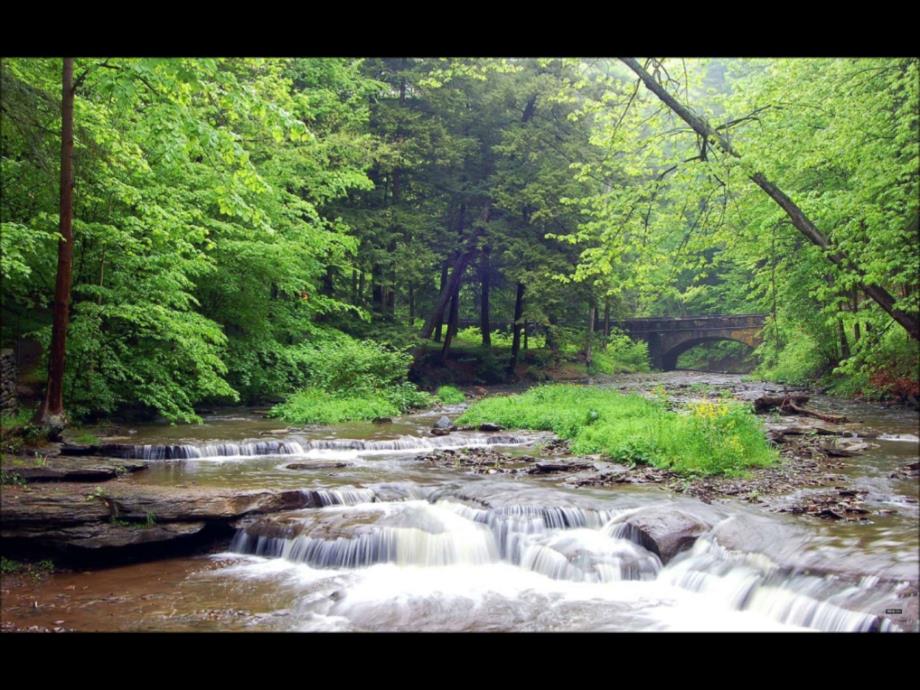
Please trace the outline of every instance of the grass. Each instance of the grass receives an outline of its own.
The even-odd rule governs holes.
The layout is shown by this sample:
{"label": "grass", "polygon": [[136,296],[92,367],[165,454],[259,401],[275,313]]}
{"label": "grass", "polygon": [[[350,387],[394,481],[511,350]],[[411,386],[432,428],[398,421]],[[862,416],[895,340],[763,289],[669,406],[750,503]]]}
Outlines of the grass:
{"label": "grass", "polygon": [[121,527],[125,527],[133,529],[149,529],[156,526],[156,518],[155,514],[151,512],[147,512],[145,521],[143,522],[124,520],[113,516],[110,520],[110,524]]}
{"label": "grass", "polygon": [[581,454],[600,454],[616,461],[647,464],[688,476],[711,475],[740,476],[747,468],[772,465],[778,456],[768,443],[759,421],[745,405],[727,401],[694,403],[683,413],[669,411],[662,400],[649,400],[637,395],[626,395],[600,388],[561,384],[538,387],[519,395],[488,398],[473,404],[456,422],[461,425],[476,425],[489,422],[509,427],[552,431],[562,438],[570,440],[573,452]]}
{"label": "grass", "polygon": [[4,575],[28,575],[36,579],[39,579],[54,572],[55,567],[52,561],[48,560],[44,560],[33,563],[26,563],[17,561],[4,557],[0,557],[0,572]]}
{"label": "grass", "polygon": [[439,387],[434,395],[443,403],[448,404],[455,404],[464,402],[466,398],[465,394],[462,391],[455,387],[450,385],[445,385]]}
{"label": "grass", "polygon": [[96,435],[82,430],[75,430],[73,438],[74,442],[83,445],[98,445],[100,441]]}
{"label": "grass", "polygon": [[11,432],[28,424],[33,414],[31,410],[21,408],[12,413],[3,413],[0,417],[0,430],[4,436],[9,432]]}
{"label": "grass", "polygon": [[369,421],[377,418],[397,416],[405,411],[430,405],[434,399],[431,395],[418,390],[411,384],[403,384],[380,390],[358,390],[330,392],[317,388],[307,388],[291,395],[283,402],[273,407],[269,415],[291,423],[304,424],[333,424],[351,421]]}

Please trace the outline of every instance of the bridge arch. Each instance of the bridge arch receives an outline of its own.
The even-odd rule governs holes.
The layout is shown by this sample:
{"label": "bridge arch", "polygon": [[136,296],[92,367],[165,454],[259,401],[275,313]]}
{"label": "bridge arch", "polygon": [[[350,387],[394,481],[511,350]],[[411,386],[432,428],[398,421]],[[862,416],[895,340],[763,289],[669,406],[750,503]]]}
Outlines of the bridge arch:
{"label": "bridge arch", "polygon": [[727,340],[740,342],[752,348],[757,347],[762,341],[762,330],[765,320],[765,314],[746,314],[744,315],[714,315],[687,317],[664,317],[631,319],[615,324],[635,339],[641,339],[647,341],[652,367],[670,371],[675,368],[680,354],[694,346],[709,341]]}
{"label": "bridge arch", "polygon": [[736,342],[743,344],[752,350],[757,346],[748,339],[741,339],[741,338],[713,335],[695,338],[689,338],[672,347],[669,351],[662,353],[661,358],[661,369],[668,371],[676,369],[680,355],[697,346],[706,343],[723,341]]}

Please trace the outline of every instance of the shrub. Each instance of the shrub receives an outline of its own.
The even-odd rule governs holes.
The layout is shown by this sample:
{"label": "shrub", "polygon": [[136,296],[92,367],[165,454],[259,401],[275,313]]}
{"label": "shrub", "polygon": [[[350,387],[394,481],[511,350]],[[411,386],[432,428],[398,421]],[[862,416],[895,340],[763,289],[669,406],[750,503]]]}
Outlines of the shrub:
{"label": "shrub", "polygon": [[448,385],[438,387],[435,395],[440,401],[446,404],[455,404],[464,402],[466,398],[465,394],[456,387]]}
{"label": "shrub", "polygon": [[373,341],[358,341],[344,334],[316,344],[303,346],[297,356],[308,372],[309,386],[289,396],[280,404],[272,408],[272,415],[293,423],[313,423],[330,424],[355,420],[369,420],[379,417],[395,416],[405,411],[430,405],[434,399],[430,394],[418,390],[414,384],[405,381],[411,361],[411,354],[389,348]]}
{"label": "shrub", "polygon": [[293,394],[282,403],[273,407],[270,414],[291,423],[308,424],[332,424],[356,420],[371,420],[378,417],[388,417],[398,415],[401,411],[394,403],[379,394],[368,394],[358,395],[343,393],[334,394],[317,388],[309,388]]}
{"label": "shrub", "polygon": [[763,365],[757,369],[755,373],[767,380],[797,386],[806,385],[816,380],[829,369],[830,365],[826,354],[820,347],[817,341],[807,333],[797,332],[779,352],[774,353],[767,360],[774,359],[771,365]]}
{"label": "shrub", "polygon": [[594,348],[592,355],[592,364],[589,368],[589,373],[611,374],[645,372],[649,371],[649,360],[647,343],[643,341],[634,341],[627,335],[614,329],[608,338],[604,349]]}

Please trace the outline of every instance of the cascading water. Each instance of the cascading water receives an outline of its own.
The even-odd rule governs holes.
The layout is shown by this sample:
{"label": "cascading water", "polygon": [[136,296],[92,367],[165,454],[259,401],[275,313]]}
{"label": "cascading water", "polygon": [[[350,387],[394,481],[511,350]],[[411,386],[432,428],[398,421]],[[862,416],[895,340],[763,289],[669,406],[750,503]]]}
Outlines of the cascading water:
{"label": "cascading water", "polygon": [[858,611],[852,608],[877,608],[897,595],[893,589],[879,589],[872,580],[863,580],[860,584],[848,585],[830,577],[785,573],[768,559],[756,554],[734,553],[723,548],[713,539],[704,537],[698,540],[691,551],[670,564],[661,572],[661,578],[669,583],[697,592],[713,595],[735,609],[753,611],[789,624],[821,630],[859,632],[892,630],[891,622],[877,614]]}
{"label": "cascading water", "polygon": [[[512,586],[519,579],[524,590],[535,587],[534,575],[559,584],[536,585],[573,596],[570,587],[589,587],[577,591],[579,598],[616,597],[617,589],[631,583],[647,587],[648,596],[672,596],[680,589],[723,611],[725,616],[748,614],[792,627],[832,631],[889,631],[897,628],[873,611],[896,595],[869,578],[858,584],[841,583],[834,578],[785,572],[763,555],[728,551],[711,536],[700,537],[693,548],[663,567],[657,555],[651,552],[616,518],[633,511],[607,511],[568,506],[509,505],[485,510],[442,498],[433,503],[412,498],[404,501],[345,506],[341,504],[299,513],[294,528],[279,536],[260,535],[258,527],[241,529],[233,540],[232,551],[271,559],[281,559],[315,569],[359,573],[367,584],[379,576],[394,578],[393,567],[413,581],[428,576],[432,583],[452,581],[447,572],[468,572],[469,566],[491,569],[507,582],[486,587]],[[414,598],[411,590],[396,597],[392,603]],[[350,607],[347,589],[338,608]],[[383,594],[373,605],[386,606]]]}
{"label": "cascading water", "polygon": [[[868,525],[780,514],[730,499],[710,506],[650,484],[576,488],[566,473],[528,475],[526,461],[508,464],[512,470],[489,475],[469,473],[463,463],[434,463],[417,458],[443,449],[526,446],[525,454],[560,461],[535,443],[549,436],[537,433],[454,432],[447,436],[428,436],[432,415],[403,419],[392,426],[361,424],[299,432],[272,428],[278,423],[252,415],[195,430],[143,428],[124,445],[96,446],[92,454],[153,459],[148,469],[117,481],[195,490],[293,490],[303,492],[303,510],[243,517],[230,549],[203,567],[201,557],[146,564],[143,578],[130,569],[115,568],[75,583],[65,579],[37,609],[30,597],[16,615],[27,622],[45,614],[51,622],[65,617],[53,596],[84,597],[82,629],[122,629],[419,630],[773,630],[891,631],[916,629],[916,493],[905,466],[916,461],[916,419],[887,421],[889,413],[859,406],[875,415],[869,422],[878,445],[846,464],[873,492],[886,494]],[[635,517],[650,508],[672,515],[684,512],[705,522],[676,555],[652,542]],[[115,589],[127,593],[123,610],[106,596]],[[223,610],[230,612],[218,622],[209,617]],[[162,578],[173,563],[177,578]]]}
{"label": "cascading water", "polygon": [[313,439],[305,441],[283,440],[257,441],[234,443],[117,445],[113,444],[100,447],[98,452],[103,455],[152,461],[233,458],[279,455],[309,456],[313,454],[348,452],[348,454],[420,453],[436,450],[498,446],[513,446],[533,443],[538,435],[520,436],[491,434],[487,435],[473,435],[457,434],[453,436],[426,438],[406,435],[396,439],[373,440],[361,439]]}

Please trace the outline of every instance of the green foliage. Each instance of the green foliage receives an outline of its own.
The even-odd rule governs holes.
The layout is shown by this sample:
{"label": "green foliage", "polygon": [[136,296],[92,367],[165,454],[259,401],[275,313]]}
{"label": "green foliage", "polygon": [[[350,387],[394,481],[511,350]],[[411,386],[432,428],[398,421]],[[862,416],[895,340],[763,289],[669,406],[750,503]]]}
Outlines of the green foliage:
{"label": "green foliage", "polygon": [[86,431],[80,431],[73,436],[74,442],[87,445],[99,445],[99,438],[95,435]]}
{"label": "green foliage", "polygon": [[466,396],[462,391],[455,387],[450,385],[445,385],[439,387],[436,391],[435,395],[442,403],[449,404],[455,404],[464,402],[466,400]]}
{"label": "green foliage", "polygon": [[[530,337],[530,375],[562,358],[583,363],[590,306],[600,318],[754,312],[772,314],[761,353],[765,375],[791,382],[810,382],[833,371],[838,390],[899,393],[918,377],[904,365],[910,353],[888,338],[891,319],[859,289],[860,282],[884,286],[906,313],[918,312],[918,60],[911,58],[756,60],[665,60],[654,72],[674,94],[731,138],[740,161],[704,146],[617,60],[421,58],[339,58],[78,58],[75,112],[75,202],[72,319],[68,335],[65,404],[72,419],[138,408],[173,421],[196,421],[195,405],[278,400],[306,387],[360,395],[386,393],[402,409],[423,399],[403,384],[407,354],[438,297],[443,266],[470,249],[474,253],[459,296],[460,319],[468,323],[478,316],[483,283],[489,278],[493,322],[506,329],[491,334],[493,352],[477,354],[483,383],[505,380],[517,284],[524,286],[523,320],[547,335]],[[31,336],[48,343],[57,254],[60,91],[60,58],[9,59],[0,65],[3,116],[0,120],[0,266],[3,346]],[[850,261],[839,267],[791,226],[786,215],[749,178],[760,170],[794,200]],[[594,343],[591,374],[646,370],[643,348],[615,335],[605,347]],[[456,336],[457,349],[480,347],[479,329],[467,327]]]}
{"label": "green foliage", "polygon": [[840,395],[859,395],[870,399],[893,398],[907,401],[920,398],[920,373],[917,366],[920,361],[920,344],[899,329],[889,328],[877,338],[867,337],[858,343],[853,356],[840,364],[829,377],[831,392]]}
{"label": "green foliage", "polygon": [[272,414],[292,423],[312,423],[331,424],[345,421],[362,420],[394,416],[406,411],[430,405],[434,399],[405,380],[412,356],[371,341],[360,341],[340,334],[319,344],[301,346],[299,357],[304,366],[309,387],[294,393],[272,409]]}
{"label": "green foliage", "polygon": [[750,370],[754,368],[755,363],[753,359],[751,349],[743,343],[725,340],[701,343],[678,356],[677,368],[685,369],[727,371]]}
{"label": "green foliage", "polygon": [[50,560],[43,560],[35,562],[22,562],[4,557],[0,557],[0,572],[4,575],[16,575],[23,574],[28,575],[35,579],[41,579],[54,572],[55,568],[54,563]]}
{"label": "green foliage", "polygon": [[34,412],[24,408],[20,408],[12,412],[3,412],[0,416],[0,434],[4,437],[28,425]]}
{"label": "green foliage", "polygon": [[607,340],[606,345],[603,349],[595,347],[592,351],[592,360],[588,373],[608,375],[622,373],[646,372],[650,370],[649,364],[648,345],[643,341],[634,341],[625,334],[613,332]]}
{"label": "green foliage", "polygon": [[507,427],[548,430],[571,441],[574,453],[601,454],[614,460],[636,463],[647,463],[685,475],[740,475],[746,468],[770,465],[776,461],[776,453],[769,447],[760,422],[746,406],[725,401],[693,403],[685,414],[668,411],[662,402],[594,387],[567,385],[552,385],[535,388],[521,395],[489,398],[475,403],[457,420],[458,424],[497,423]]}
{"label": "green foliage", "polygon": [[309,388],[293,394],[282,403],[272,408],[271,415],[290,423],[307,424],[334,424],[348,421],[369,420],[380,417],[391,417],[400,414],[400,408],[381,393],[369,392],[361,394],[332,393],[316,388]]}
{"label": "green foliage", "polygon": [[[482,341],[481,329],[474,326],[459,329],[455,336],[454,342],[461,346],[476,347],[480,346]],[[490,334],[491,347],[498,349],[511,349],[513,342],[513,334],[509,332],[498,330],[492,330]],[[545,345],[545,337],[541,335],[533,335],[528,337],[528,349],[535,349],[543,348]]]}
{"label": "green foliage", "polygon": [[757,375],[771,381],[798,386],[805,385],[818,379],[829,370],[831,365],[829,359],[812,336],[800,331],[796,336],[790,339],[785,347],[776,354],[771,365],[763,365],[757,369]]}
{"label": "green foliage", "polygon": [[156,518],[155,513],[147,511],[144,522],[139,522],[135,520],[125,520],[113,515],[110,519],[110,524],[114,526],[123,527],[131,529],[150,529],[156,526]]}
{"label": "green foliage", "polygon": [[[86,74],[76,95],[74,300],[68,342],[65,402],[72,418],[141,405],[173,421],[194,421],[196,402],[237,400],[237,382],[249,399],[268,394],[279,379],[255,374],[272,367],[259,353],[283,351],[302,340],[317,317],[348,306],[318,293],[316,286],[327,265],[341,264],[355,248],[347,227],[320,207],[356,188],[368,187],[367,98],[377,87],[358,73],[358,60],[222,59],[113,59],[78,59],[76,72]],[[3,61],[4,118],[2,128],[4,311],[22,324],[39,304],[44,311],[53,283],[56,252],[56,144],[53,129],[60,78],[60,60],[14,60]],[[256,355],[231,369],[232,357],[252,346]],[[288,390],[304,381],[284,370]],[[38,329],[39,340],[47,343],[48,326]],[[23,334],[4,330],[5,339]]]}
{"label": "green foliage", "polygon": [[0,484],[14,486],[26,486],[27,484],[26,480],[19,474],[14,471],[0,470]]}
{"label": "green foliage", "polygon": [[303,360],[307,369],[311,386],[330,391],[353,390],[364,387],[374,389],[390,387],[405,379],[411,360],[411,355],[388,348],[373,341],[359,341],[343,336],[331,339],[319,345],[308,345],[303,347]]}

